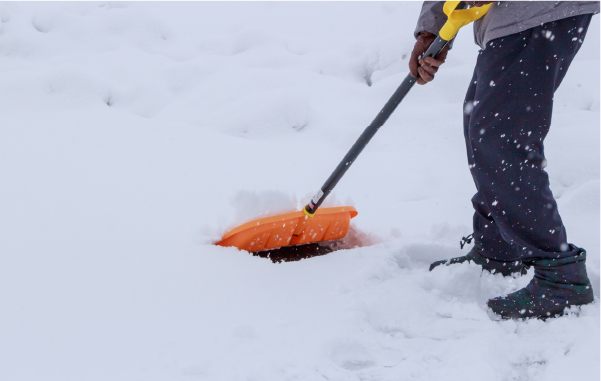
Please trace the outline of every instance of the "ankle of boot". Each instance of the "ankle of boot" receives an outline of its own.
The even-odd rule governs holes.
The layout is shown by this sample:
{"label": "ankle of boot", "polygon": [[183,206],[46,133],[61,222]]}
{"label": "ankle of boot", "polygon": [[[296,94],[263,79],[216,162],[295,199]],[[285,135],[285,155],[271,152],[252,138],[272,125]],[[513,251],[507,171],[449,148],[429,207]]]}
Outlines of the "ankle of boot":
{"label": "ankle of boot", "polygon": [[534,268],[536,278],[546,284],[551,284],[575,286],[590,286],[590,282],[587,275],[585,261],[586,263],[586,251],[578,248],[577,255],[555,259],[550,259],[538,260],[529,262]]}
{"label": "ankle of boot", "polygon": [[523,260],[529,265],[542,268],[549,267],[556,267],[575,263],[580,262],[584,262],[586,259],[586,251],[573,245],[570,245],[572,250],[568,254],[572,255],[565,255],[559,254],[557,258],[551,258],[535,260]]}

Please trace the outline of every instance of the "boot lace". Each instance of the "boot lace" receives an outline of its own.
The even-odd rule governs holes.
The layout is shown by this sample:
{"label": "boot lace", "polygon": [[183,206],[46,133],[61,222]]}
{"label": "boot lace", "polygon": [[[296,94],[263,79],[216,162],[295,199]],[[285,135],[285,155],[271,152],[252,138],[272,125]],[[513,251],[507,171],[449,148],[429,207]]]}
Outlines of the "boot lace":
{"label": "boot lace", "polygon": [[473,237],[473,233],[466,237],[462,237],[461,241],[460,242],[460,246],[462,250],[466,244],[471,244],[474,238]]}

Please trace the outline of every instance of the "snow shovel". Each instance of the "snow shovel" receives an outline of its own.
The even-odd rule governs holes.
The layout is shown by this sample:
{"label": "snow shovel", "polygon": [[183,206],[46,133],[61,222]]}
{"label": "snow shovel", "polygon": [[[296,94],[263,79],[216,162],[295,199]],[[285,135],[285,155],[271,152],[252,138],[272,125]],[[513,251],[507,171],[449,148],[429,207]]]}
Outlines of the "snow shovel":
{"label": "snow shovel", "polygon": [[[385,123],[416,82],[416,78],[408,74],[407,76],[372,122],[360,136],[324,184],[307,205],[300,211],[255,220],[244,224],[226,233],[216,245],[225,246],[233,246],[239,249],[254,252],[279,248],[285,246],[306,244],[323,241],[337,240],[345,237],[350,227],[350,220],[358,214],[355,208],[351,206],[324,208],[318,209],[323,202],[381,126]],[[448,19],[435,40],[424,54],[424,57],[433,57],[439,54],[446,45],[453,39],[460,28],[482,17],[488,10],[491,4],[467,9],[456,9],[461,1],[445,1],[444,11]]]}

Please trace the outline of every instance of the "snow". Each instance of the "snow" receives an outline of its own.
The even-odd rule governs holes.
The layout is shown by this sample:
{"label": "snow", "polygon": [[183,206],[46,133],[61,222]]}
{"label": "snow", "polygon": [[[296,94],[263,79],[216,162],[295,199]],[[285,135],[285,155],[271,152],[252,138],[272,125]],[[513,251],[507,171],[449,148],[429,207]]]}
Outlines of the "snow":
{"label": "snow", "polygon": [[50,3],[9,2],[0,4],[0,92],[2,124],[0,143],[0,307],[0,379],[5,380],[456,380],[599,380],[600,203],[599,157],[599,16],[595,16],[582,48],[555,96],[553,124],[545,143],[550,179],[570,241],[588,250],[587,264],[596,300],[579,313],[548,321],[497,321],[486,311],[485,300],[525,287],[533,273],[513,280],[482,273],[475,265],[465,264],[428,271],[429,262],[462,254],[457,241],[471,232],[471,197],[475,190],[467,165],[462,128],[462,103],[478,53],[469,29],[462,32],[432,85],[414,88],[340,182],[328,203],[357,207],[352,234],[362,246],[296,262],[276,264],[244,252],[212,245],[226,230],[252,218],[294,210],[308,201],[405,77],[420,3],[376,2],[197,3],[89,2]]}
{"label": "snow", "polygon": [[296,197],[293,193],[287,194],[283,192],[271,191],[254,192],[250,191],[240,191],[231,199],[231,205],[236,209],[236,214],[232,228],[242,224],[251,220],[286,213],[294,212],[299,210],[299,206]]}

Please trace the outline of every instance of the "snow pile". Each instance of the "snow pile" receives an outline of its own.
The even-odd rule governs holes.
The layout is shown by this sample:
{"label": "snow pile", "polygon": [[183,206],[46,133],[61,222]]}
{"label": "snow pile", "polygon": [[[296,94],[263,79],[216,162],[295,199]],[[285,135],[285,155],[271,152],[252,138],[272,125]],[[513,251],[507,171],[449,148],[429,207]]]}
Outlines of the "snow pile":
{"label": "snow pile", "polygon": [[236,215],[234,227],[253,219],[261,218],[286,213],[294,212],[299,210],[298,202],[295,196],[281,192],[270,191],[258,192],[241,191],[232,198],[231,204],[236,210]]}
{"label": "snow pile", "polygon": [[337,186],[327,205],[353,204],[360,213],[353,221],[352,248],[293,263],[274,264],[267,260],[211,244],[227,229],[249,219],[298,209],[308,201],[406,75],[419,3],[6,3],[0,4],[0,72],[3,132],[0,141],[0,197],[4,201],[0,215],[0,378],[10,380],[399,380],[564,380],[577,374],[580,380],[599,380],[599,161],[599,20],[595,16],[583,47],[555,96],[553,127],[546,141],[548,170],[570,241],[588,250],[588,269],[597,300],[580,313],[545,322],[493,321],[485,308],[486,299],[523,288],[533,274],[511,280],[483,273],[469,264],[427,272],[430,261],[461,255],[457,241],[471,232],[471,196],[475,191],[465,159],[462,126],[462,101],[478,53],[468,30],[462,32],[434,84],[414,89]]}

